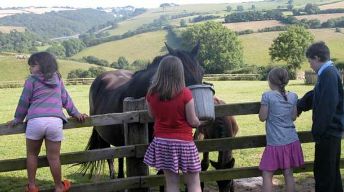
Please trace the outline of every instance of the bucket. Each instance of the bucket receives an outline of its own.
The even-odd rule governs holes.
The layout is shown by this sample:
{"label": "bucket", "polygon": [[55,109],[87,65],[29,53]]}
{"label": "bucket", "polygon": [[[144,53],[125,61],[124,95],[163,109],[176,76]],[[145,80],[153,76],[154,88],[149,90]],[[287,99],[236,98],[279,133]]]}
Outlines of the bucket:
{"label": "bucket", "polygon": [[193,85],[188,87],[192,92],[193,97],[195,105],[195,108],[196,114],[199,119],[203,121],[210,120],[214,120],[215,118],[215,113],[213,96],[215,92],[211,85],[198,84],[200,85]]}

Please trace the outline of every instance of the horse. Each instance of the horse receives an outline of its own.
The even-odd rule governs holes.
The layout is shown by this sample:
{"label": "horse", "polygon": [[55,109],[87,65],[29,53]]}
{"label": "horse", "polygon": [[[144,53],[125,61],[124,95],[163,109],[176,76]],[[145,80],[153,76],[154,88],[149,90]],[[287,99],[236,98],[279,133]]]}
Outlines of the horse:
{"label": "horse", "polygon": [[[146,69],[141,70],[134,73],[124,70],[109,71],[99,75],[91,84],[89,95],[90,115],[96,115],[110,113],[118,113],[123,112],[123,100],[127,97],[140,98],[145,96],[151,83],[152,78],[156,72],[160,62],[165,56],[170,55],[178,57],[182,61],[184,69],[185,83],[188,86],[202,83],[204,71],[196,58],[199,52],[200,44],[198,43],[192,48],[191,52],[171,48],[165,43],[168,53],[168,54],[162,56],[158,56],[154,58],[151,64],[147,65]],[[107,126],[94,126],[92,132],[91,136],[85,150],[90,150],[110,147],[110,145],[117,146],[125,146],[123,125],[109,125]],[[81,167],[81,172],[85,175],[89,169],[91,174],[90,176],[99,174],[103,169],[104,161],[96,161],[92,162],[83,163]],[[124,178],[123,163],[123,158],[118,158],[118,173],[117,178]],[[110,178],[115,179],[115,173],[112,159],[107,160],[109,166],[110,174]],[[152,134],[152,124],[149,128]]]}
{"label": "horse", "polygon": [[[197,140],[209,139],[231,137],[235,137],[239,129],[236,121],[233,116],[227,116],[223,117],[217,117],[213,120],[199,127],[196,131],[194,135],[194,139]],[[202,171],[206,171],[209,166],[209,162],[216,170],[221,169],[229,169],[234,167],[235,161],[232,155],[232,150],[228,150],[224,151],[218,151],[218,161],[216,162],[209,159],[209,152],[204,152],[203,157],[201,163]],[[218,187],[220,192],[234,192],[234,184],[233,180],[222,180],[217,182]],[[225,104],[225,102],[215,97],[214,98],[214,104],[217,105],[221,104]],[[202,190],[204,186],[204,183],[202,183]]]}

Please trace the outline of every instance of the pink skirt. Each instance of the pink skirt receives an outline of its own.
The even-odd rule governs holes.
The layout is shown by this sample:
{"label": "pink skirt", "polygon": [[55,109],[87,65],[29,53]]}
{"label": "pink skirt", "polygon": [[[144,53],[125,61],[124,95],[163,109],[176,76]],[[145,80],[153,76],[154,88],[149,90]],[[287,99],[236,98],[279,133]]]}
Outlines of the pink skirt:
{"label": "pink skirt", "polygon": [[179,169],[184,173],[196,173],[201,171],[201,167],[200,162],[198,151],[193,141],[184,141],[171,139],[159,138],[155,137],[149,146],[145,154],[144,159],[144,163],[152,167],[154,167],[158,170],[169,170],[175,173],[179,173]]}
{"label": "pink skirt", "polygon": [[298,140],[286,145],[276,146],[266,146],[259,166],[259,169],[263,171],[274,171],[280,169],[284,169],[295,168],[300,167],[304,165],[304,161],[303,154],[300,142]]}

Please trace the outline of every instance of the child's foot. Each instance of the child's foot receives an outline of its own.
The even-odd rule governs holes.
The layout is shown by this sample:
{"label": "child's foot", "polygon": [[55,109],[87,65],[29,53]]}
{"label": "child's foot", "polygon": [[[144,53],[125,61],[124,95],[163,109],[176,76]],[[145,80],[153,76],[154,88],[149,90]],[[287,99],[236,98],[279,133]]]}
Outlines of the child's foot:
{"label": "child's foot", "polygon": [[71,182],[67,180],[65,180],[61,182],[61,185],[57,186],[55,186],[55,192],[68,192],[71,186]]}
{"label": "child's foot", "polygon": [[25,192],[39,192],[39,188],[38,187],[34,185],[35,186],[32,186],[28,184],[27,184],[25,188]]}

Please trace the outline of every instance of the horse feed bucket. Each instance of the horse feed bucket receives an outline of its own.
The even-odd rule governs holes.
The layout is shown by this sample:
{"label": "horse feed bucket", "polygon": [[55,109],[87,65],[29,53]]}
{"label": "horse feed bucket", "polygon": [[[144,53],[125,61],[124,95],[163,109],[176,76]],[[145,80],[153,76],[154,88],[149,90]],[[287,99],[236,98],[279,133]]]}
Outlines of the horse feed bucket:
{"label": "horse feed bucket", "polygon": [[211,120],[215,119],[215,113],[213,96],[215,91],[213,89],[210,85],[205,85],[201,84],[199,85],[193,85],[188,87],[192,92],[193,97],[195,105],[196,113],[197,117],[201,120]]}

